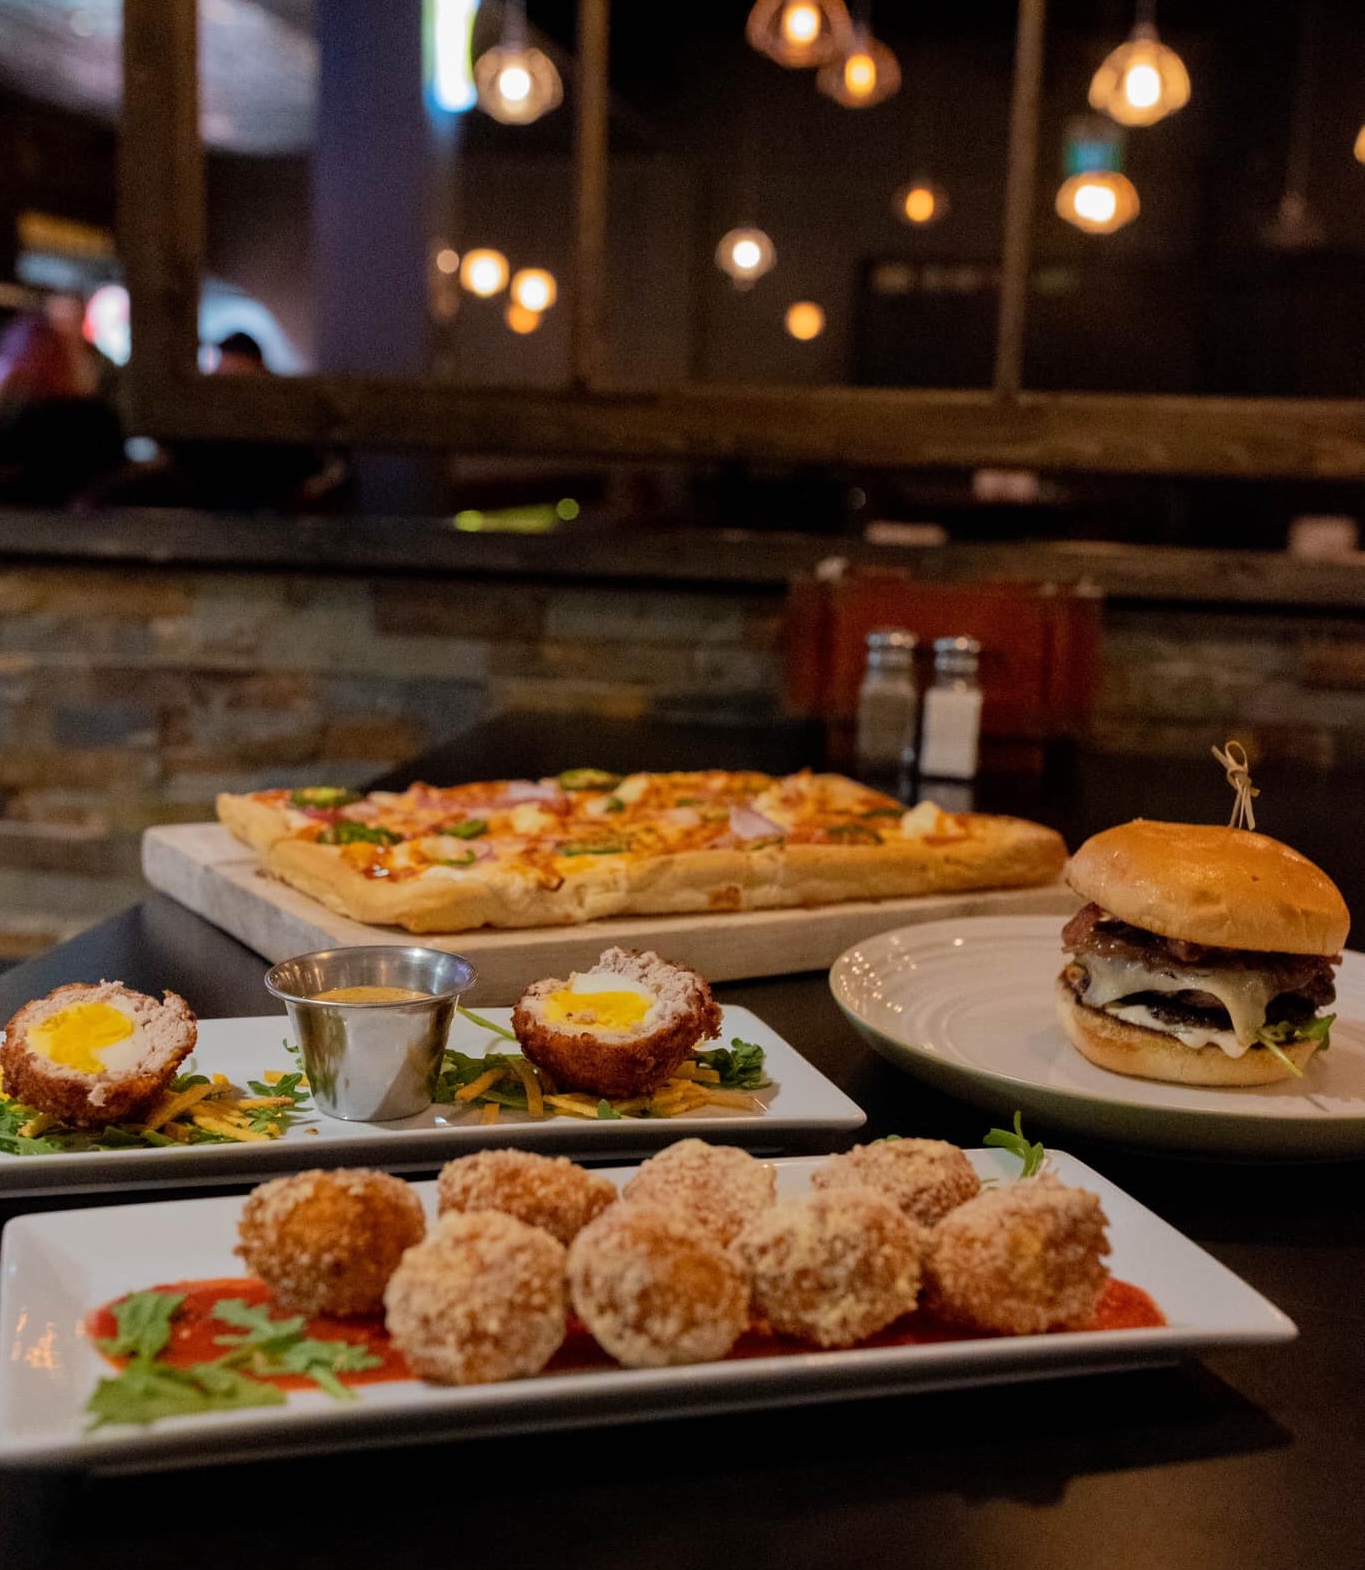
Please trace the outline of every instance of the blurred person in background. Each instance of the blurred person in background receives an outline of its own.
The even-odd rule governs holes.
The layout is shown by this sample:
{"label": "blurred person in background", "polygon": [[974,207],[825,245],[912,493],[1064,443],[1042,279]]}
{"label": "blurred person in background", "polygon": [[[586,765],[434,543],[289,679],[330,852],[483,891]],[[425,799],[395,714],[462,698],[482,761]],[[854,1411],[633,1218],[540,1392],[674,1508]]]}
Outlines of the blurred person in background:
{"label": "blurred person in background", "polygon": [[[93,505],[145,505],[247,513],[293,513],[335,510],[344,493],[345,471],[339,464],[309,447],[249,439],[168,440],[157,460],[129,466],[85,499]],[[259,343],[249,334],[237,330],[214,345],[209,375],[216,378],[268,378],[273,375]]]}
{"label": "blurred person in background", "polygon": [[0,334],[0,505],[65,508],[101,477],[115,470],[123,461],[123,430],[118,414],[101,385],[101,362],[59,308],[20,312]]}

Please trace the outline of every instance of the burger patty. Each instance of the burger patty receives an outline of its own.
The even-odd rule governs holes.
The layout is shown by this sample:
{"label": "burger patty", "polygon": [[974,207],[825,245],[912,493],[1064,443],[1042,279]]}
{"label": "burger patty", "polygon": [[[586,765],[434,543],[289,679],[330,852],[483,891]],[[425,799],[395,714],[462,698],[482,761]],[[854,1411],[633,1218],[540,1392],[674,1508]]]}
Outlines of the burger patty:
{"label": "burger patty", "polygon": [[[1152,970],[1254,970],[1272,980],[1277,987],[1276,1004],[1286,994],[1316,1009],[1333,1003],[1335,996],[1333,967],[1340,958],[1219,948],[1165,937],[1123,922],[1092,902],[1083,908],[1062,930],[1062,946],[1083,964],[1087,955],[1136,963]],[[1184,1008],[1215,1009],[1227,1019],[1217,998],[1207,993],[1160,994],[1167,1005],[1175,997]]]}

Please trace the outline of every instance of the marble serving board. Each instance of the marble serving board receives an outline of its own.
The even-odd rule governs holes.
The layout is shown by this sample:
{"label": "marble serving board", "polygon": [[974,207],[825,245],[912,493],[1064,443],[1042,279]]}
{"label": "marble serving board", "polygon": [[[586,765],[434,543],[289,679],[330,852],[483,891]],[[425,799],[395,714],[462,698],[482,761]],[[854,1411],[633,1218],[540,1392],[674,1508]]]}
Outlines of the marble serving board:
{"label": "marble serving board", "polygon": [[466,1001],[491,1005],[513,1004],[531,981],[589,967],[610,944],[654,949],[671,961],[690,964],[714,982],[827,969],[846,948],[877,933],[913,923],[976,914],[1071,914],[1080,902],[1062,882],[1033,888],[981,891],[840,904],[817,908],[715,914],[614,917],[576,926],[413,935],[398,929],[362,924],[334,912],[262,871],[255,854],[216,822],[155,827],[143,835],[143,869],[146,880],[273,962],[304,952],[342,945],[414,942],[465,954],[478,969],[478,983]]}

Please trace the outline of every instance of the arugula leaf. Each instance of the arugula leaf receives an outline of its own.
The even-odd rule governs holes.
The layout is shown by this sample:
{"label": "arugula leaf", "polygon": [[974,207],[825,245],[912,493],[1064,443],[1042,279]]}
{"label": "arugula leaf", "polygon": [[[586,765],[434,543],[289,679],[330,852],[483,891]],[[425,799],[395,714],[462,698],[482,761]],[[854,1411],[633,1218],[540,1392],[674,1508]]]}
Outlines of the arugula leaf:
{"label": "arugula leaf", "polygon": [[602,790],[607,791],[612,790],[621,783],[623,776],[594,768],[580,768],[564,771],[558,777],[558,783],[564,791]]}
{"label": "arugula leaf", "polygon": [[286,1394],[276,1386],[243,1374],[218,1362],[175,1368],[159,1363],[137,1359],[115,1376],[101,1379],[85,1406],[92,1419],[91,1430],[106,1424],[149,1424],[164,1417],[220,1410],[285,1404]]}
{"label": "arugula leaf", "polygon": [[508,1028],[498,1025],[478,1014],[462,1006],[457,1006],[457,1012],[462,1016],[480,1028],[485,1029],[507,1040],[516,1041],[515,1034]]}
{"label": "arugula leaf", "polygon": [[337,1400],[355,1399],[336,1375],[378,1366],[383,1361],[365,1346],[342,1340],[325,1340],[305,1337],[306,1315],[272,1319],[267,1305],[253,1306],[238,1298],[216,1301],[213,1311],[214,1318],[245,1331],[245,1335],[215,1337],[216,1344],[232,1348],[223,1363],[235,1362],[243,1355],[249,1356],[251,1372],[259,1377],[286,1374],[307,1376]]}
{"label": "arugula leaf", "polygon": [[1294,1024],[1287,1021],[1272,1025],[1264,1025],[1257,1035],[1262,1045],[1288,1045],[1310,1040],[1318,1043],[1318,1050],[1325,1051],[1329,1048],[1331,1027],[1337,1016],[1332,1014],[1314,1018],[1302,1024]]}
{"label": "arugula leaf", "polygon": [[306,1316],[300,1315],[279,1319],[272,1319],[266,1305],[252,1306],[242,1299],[222,1299],[214,1303],[213,1317],[225,1324],[245,1331],[244,1336],[215,1336],[215,1344],[238,1349],[251,1348],[268,1348],[278,1342],[287,1343],[298,1338],[307,1324]]}
{"label": "arugula leaf", "polygon": [[110,1357],[130,1357],[150,1360],[168,1345],[171,1337],[171,1322],[185,1302],[185,1295],[153,1291],[132,1293],[111,1308],[118,1328],[117,1336],[99,1341],[99,1349]]}
{"label": "arugula leaf", "polygon": [[264,1107],[250,1110],[249,1131],[271,1134],[281,1133],[293,1123],[298,1113],[310,1110],[308,1099],[309,1092],[299,1088],[305,1074],[300,1071],[284,1075],[273,1085],[258,1081],[248,1081],[248,1086],[254,1095],[264,1097],[290,1097],[293,1104],[288,1107]]}
{"label": "arugula leaf", "polygon": [[699,1064],[716,1070],[719,1074],[721,1088],[754,1089],[762,1087],[769,1083],[764,1067],[766,1053],[762,1047],[736,1037],[731,1040],[730,1047],[694,1052],[693,1057]]}
{"label": "arugula leaf", "polygon": [[172,1079],[170,1088],[173,1092],[178,1093],[198,1085],[210,1083],[209,1076],[197,1073],[185,1073],[176,1076]]}
{"label": "arugula leaf", "polygon": [[489,832],[489,825],[487,821],[475,818],[468,818],[459,823],[444,827],[437,832],[441,834],[465,840],[481,837]]}
{"label": "arugula leaf", "polygon": [[363,1345],[340,1340],[333,1341],[301,1339],[272,1359],[268,1372],[300,1375],[310,1378],[336,1400],[351,1401],[356,1399],[354,1391],[342,1383],[336,1375],[346,1372],[357,1372],[379,1366],[383,1360]]}
{"label": "arugula leaf", "polygon": [[349,820],[339,820],[325,828],[318,837],[318,843],[330,845],[344,845],[361,842],[388,845],[401,842],[403,836],[381,826]]}
{"label": "arugula leaf", "polygon": [[622,1120],[622,1114],[616,1111],[607,1099],[603,1098],[598,1103],[596,1115],[599,1120]]}
{"label": "arugula leaf", "polygon": [[1019,1157],[1022,1163],[1021,1178],[1032,1177],[1041,1171],[1047,1159],[1047,1153],[1041,1142],[1029,1143],[1023,1134],[1021,1111],[1015,1110],[1013,1131],[997,1128],[989,1130],[983,1140],[984,1145],[1006,1149]]}

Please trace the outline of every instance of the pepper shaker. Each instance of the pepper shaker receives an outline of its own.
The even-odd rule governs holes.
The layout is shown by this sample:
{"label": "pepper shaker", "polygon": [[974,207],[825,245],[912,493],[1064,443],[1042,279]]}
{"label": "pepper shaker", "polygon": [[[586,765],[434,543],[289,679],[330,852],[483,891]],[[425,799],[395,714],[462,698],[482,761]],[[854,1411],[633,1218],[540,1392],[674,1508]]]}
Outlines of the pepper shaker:
{"label": "pepper shaker", "polygon": [[919,702],[914,670],[915,633],[900,627],[881,627],[867,633],[866,664],[858,695],[856,745],[857,767],[861,780],[896,797],[905,790],[915,765]]}

